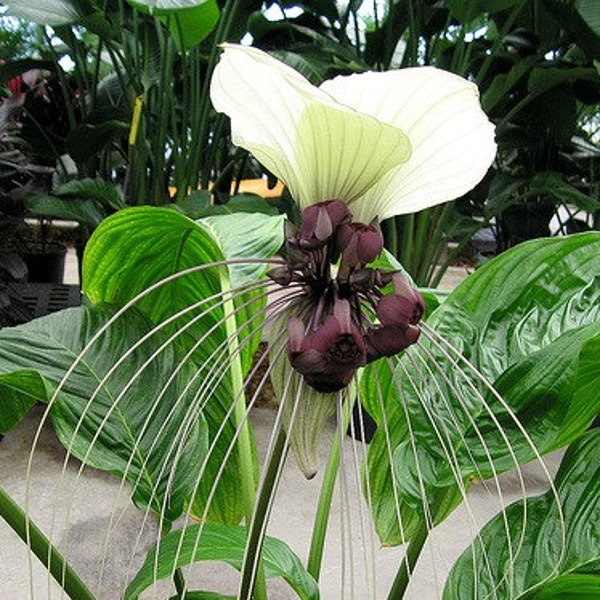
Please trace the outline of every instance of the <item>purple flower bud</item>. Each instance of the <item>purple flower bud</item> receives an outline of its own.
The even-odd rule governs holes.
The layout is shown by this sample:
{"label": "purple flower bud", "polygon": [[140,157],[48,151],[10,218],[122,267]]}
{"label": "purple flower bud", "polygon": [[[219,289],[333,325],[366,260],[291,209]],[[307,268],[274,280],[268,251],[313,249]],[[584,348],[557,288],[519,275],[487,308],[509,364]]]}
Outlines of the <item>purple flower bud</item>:
{"label": "purple flower bud", "polygon": [[346,300],[338,300],[334,307],[334,314],[328,316],[322,325],[307,336],[304,332],[304,326],[299,318],[291,318],[288,324],[288,339],[287,352],[291,364],[304,378],[306,383],[318,391],[326,393],[337,391],[347,386],[358,368],[366,364],[366,351],[363,339],[351,319],[350,306]]}
{"label": "purple flower bud", "polygon": [[285,264],[286,265],[277,266],[272,268],[267,272],[267,276],[272,280],[282,286],[286,286],[290,284],[293,279],[293,272],[289,265]]}
{"label": "purple flower bud", "polygon": [[385,325],[370,327],[365,336],[365,341],[367,356],[367,361],[371,362],[385,356],[387,357],[392,356],[405,349],[417,342],[421,331],[419,327],[412,325],[403,326],[401,325]]}
{"label": "purple flower bud", "polygon": [[334,233],[341,224],[351,221],[351,214],[347,206],[344,202],[337,200],[331,200],[312,205],[306,208],[302,214],[302,222],[298,238],[298,242],[302,247],[311,248],[315,248],[324,245]]}
{"label": "purple flower bud", "polygon": [[393,280],[394,293],[385,296],[380,299],[377,305],[376,310],[377,316],[383,325],[396,325],[405,326],[418,324],[425,310],[425,303],[420,293],[409,285],[404,276],[398,272],[393,275],[392,282]]}
{"label": "purple flower bud", "polygon": [[342,254],[342,262],[347,265],[353,268],[357,268],[376,259],[383,249],[383,238],[379,226],[376,224],[367,225],[359,223],[346,223],[341,226],[337,235],[337,241],[339,249]]}

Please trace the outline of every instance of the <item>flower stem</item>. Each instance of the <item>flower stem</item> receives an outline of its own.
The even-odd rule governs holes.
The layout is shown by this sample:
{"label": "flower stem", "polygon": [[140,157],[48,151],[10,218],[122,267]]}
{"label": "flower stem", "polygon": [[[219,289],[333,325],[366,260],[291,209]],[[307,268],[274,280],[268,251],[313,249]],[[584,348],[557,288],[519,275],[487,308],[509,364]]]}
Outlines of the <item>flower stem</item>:
{"label": "flower stem", "polygon": [[39,528],[30,520],[21,508],[0,485],[0,515],[23,541],[28,545],[31,551],[46,567],[54,578],[62,587],[69,597],[75,600],[95,600],[94,596],[83,582]]}
{"label": "flower stem", "polygon": [[323,555],[327,526],[330,515],[332,499],[336,480],[340,462],[340,441],[339,436],[335,436],[324,475],[324,479],[322,484],[313,528],[310,548],[307,565],[307,572],[317,581],[319,579]]}
{"label": "flower stem", "polygon": [[423,549],[429,533],[435,522],[436,514],[445,499],[448,488],[437,490],[433,501],[429,506],[427,514],[422,515],[418,523],[415,531],[411,538],[405,555],[401,563],[387,598],[387,600],[399,600],[403,598],[409,583],[411,575]]}
{"label": "flower stem", "polygon": [[[233,415],[234,424],[238,432],[237,446],[240,480],[246,524],[250,527],[255,508],[257,484],[254,474],[252,436],[247,416],[246,398],[244,392],[244,379],[240,356],[237,346],[237,324],[235,314],[235,308],[228,275],[225,268],[220,271],[220,278],[221,288],[227,296],[223,304],[223,308],[225,315],[225,326],[227,338],[229,367],[233,393],[235,400]],[[263,571],[259,569],[256,579],[255,599],[260,600],[266,597],[266,588]]]}
{"label": "flower stem", "polygon": [[[318,583],[322,563],[326,533],[331,510],[332,499],[340,462],[340,453],[341,435],[335,435],[325,471],[312,532],[311,542],[307,564],[307,571]],[[355,394],[348,394],[348,398],[344,412],[343,421],[341,425],[343,432],[347,430],[354,404],[356,400]]]}
{"label": "flower stem", "polygon": [[[271,458],[267,467],[259,496],[256,503],[255,513],[250,527],[242,571],[242,576],[238,598],[258,598],[257,588],[258,582],[257,576],[260,572],[260,560],[256,559],[261,553],[266,528],[265,524],[271,508],[271,501],[280,471],[280,467],[286,456],[287,440],[284,431],[280,430],[276,440]],[[256,578],[254,594],[252,592],[253,583]]]}

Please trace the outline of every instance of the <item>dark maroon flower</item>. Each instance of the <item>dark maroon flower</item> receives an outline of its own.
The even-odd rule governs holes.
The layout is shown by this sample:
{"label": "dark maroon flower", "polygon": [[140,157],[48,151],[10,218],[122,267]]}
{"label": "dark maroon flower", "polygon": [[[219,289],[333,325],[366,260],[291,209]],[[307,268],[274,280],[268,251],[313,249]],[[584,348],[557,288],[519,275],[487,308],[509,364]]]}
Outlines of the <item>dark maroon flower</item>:
{"label": "dark maroon flower", "polygon": [[302,223],[298,238],[298,242],[301,247],[312,248],[322,246],[327,243],[338,227],[342,224],[350,221],[351,215],[345,203],[338,200],[331,200],[309,206],[303,211],[302,218]]}
{"label": "dark maroon flower", "polygon": [[357,268],[373,261],[378,257],[383,248],[383,238],[379,226],[376,224],[367,225],[359,223],[345,223],[339,229],[337,235],[337,241],[339,249],[342,254],[342,262],[346,265],[352,268]]}
{"label": "dark maroon flower", "polygon": [[365,338],[365,342],[367,354],[367,361],[371,362],[385,356],[387,357],[392,356],[407,348],[411,345],[417,342],[420,335],[420,328],[413,325],[401,326],[403,325],[379,325],[368,328]]}
{"label": "dark maroon flower", "polygon": [[405,326],[418,324],[424,312],[425,308],[424,300],[419,292],[410,286],[403,275],[399,272],[394,274],[392,280],[394,289],[394,293],[382,297],[379,301],[376,308],[376,314],[383,325],[398,325]]}
{"label": "dark maroon flower", "polygon": [[[420,333],[417,325],[424,311],[423,299],[400,272],[364,267],[377,258],[383,248],[383,237],[377,221],[368,225],[351,222],[351,214],[343,202],[333,200],[312,205],[305,209],[300,227],[286,224],[286,262],[269,270],[269,277],[281,286],[294,286],[306,299],[303,318],[292,316],[288,322],[287,352],[291,366],[316,391],[324,393],[336,392],[347,386],[358,369],[373,360],[398,353],[417,341]],[[384,296],[383,291],[392,282],[394,292]],[[373,324],[374,312],[380,323]],[[339,269],[333,268],[339,258]]]}
{"label": "dark maroon flower", "polygon": [[366,364],[366,351],[364,342],[356,326],[352,323],[349,303],[343,300],[338,300],[334,307],[334,314],[327,316],[323,324],[306,336],[304,326],[299,318],[291,318],[288,327],[288,341],[287,350],[291,365],[304,377],[306,383],[318,391],[327,393],[337,391],[347,386],[358,368]]}

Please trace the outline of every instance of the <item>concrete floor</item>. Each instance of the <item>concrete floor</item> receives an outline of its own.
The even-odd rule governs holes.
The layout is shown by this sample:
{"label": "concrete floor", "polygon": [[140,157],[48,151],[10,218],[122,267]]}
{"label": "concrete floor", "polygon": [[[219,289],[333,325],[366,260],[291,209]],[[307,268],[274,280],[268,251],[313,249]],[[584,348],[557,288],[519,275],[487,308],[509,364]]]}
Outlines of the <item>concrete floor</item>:
{"label": "concrete floor", "polygon": [[[77,480],[78,465],[71,462],[61,480],[64,453],[51,428],[45,426],[39,439],[29,486],[30,515],[45,532],[53,531],[60,548],[65,548],[67,539],[75,568],[101,599],[116,600],[143,560],[145,550],[154,540],[155,530],[128,501],[127,491],[114,476],[86,469],[81,479]],[[361,539],[360,516],[366,514],[352,466],[353,446],[362,453],[362,445],[347,438],[345,442],[347,502],[341,503],[338,492],[334,501],[321,583],[322,599],[327,600],[342,598],[385,598],[402,556],[403,548],[381,548],[370,531]],[[306,559],[322,471],[312,481],[305,481],[292,459],[287,461],[268,532],[286,541],[302,560]],[[465,509],[459,509],[431,534],[407,597],[422,600],[439,599],[443,581],[452,564],[473,536],[473,527]],[[35,559],[29,562],[26,547],[5,523],[0,520],[0,599],[19,600],[29,598],[60,598],[62,593]],[[22,424],[0,441],[0,481],[8,493],[23,506],[25,500],[27,466],[30,447],[41,416],[41,410],[35,410]],[[191,585],[231,594],[236,592],[237,573],[228,567],[205,562],[201,575],[194,573],[188,576]],[[498,511],[498,500],[491,497],[482,485],[474,485],[469,496],[470,508],[479,527]],[[263,453],[271,431],[275,413],[268,409],[254,409],[252,417],[260,449]],[[524,469],[528,489],[531,494],[543,492],[547,486],[540,470],[533,465]],[[353,565],[342,566],[342,519],[353,524],[349,538],[353,546]],[[270,587],[272,599],[283,600],[296,597],[284,581],[275,579]],[[502,478],[506,502],[519,497],[517,477],[510,473]],[[170,583],[158,585],[142,595],[144,599],[154,598],[163,600],[175,592]],[[367,584],[364,565],[366,557],[374,557],[378,579]],[[324,464],[334,431],[333,424],[321,446],[321,459]],[[551,470],[555,470],[559,458],[555,454],[548,459]],[[101,564],[103,570],[102,585],[96,589]],[[340,593],[342,578],[346,583],[344,596]],[[56,494],[56,481],[60,481],[60,494]]]}
{"label": "concrete floor", "polygon": [[[64,451],[50,427],[43,427],[29,479],[29,511],[36,523],[46,532],[53,531],[60,548],[70,547],[74,567],[102,600],[116,600],[143,561],[146,550],[155,539],[156,531],[131,504],[119,480],[108,474],[86,469],[78,480],[78,465],[71,461],[63,476]],[[332,512],[321,580],[322,600],[385,598],[403,555],[403,548],[381,548],[369,526],[361,533],[361,517],[366,514],[353,464],[353,452],[361,454],[364,450],[361,444],[346,437],[344,448],[347,498],[341,502],[338,483]],[[313,521],[323,470],[311,481],[305,481],[292,459],[287,461],[270,522],[269,534],[286,541],[304,562],[307,557]],[[453,563],[475,534],[467,509],[459,508],[431,534],[406,597],[421,600],[433,600],[440,597],[444,579]],[[61,591],[35,559],[30,560],[25,544],[0,520],[0,600],[20,600],[28,598],[61,598]],[[29,451],[43,411],[36,409],[23,423],[0,440],[0,484],[22,506],[26,496]],[[236,594],[237,572],[216,563],[203,565],[202,573],[187,574],[190,586]],[[499,510],[498,499],[490,496],[483,485],[474,485],[469,495],[470,511],[479,528]],[[267,409],[255,409],[251,415],[260,451],[264,453],[272,428],[275,412]],[[545,492],[547,485],[539,467],[531,465],[524,469],[529,494]],[[505,503],[520,497],[518,479],[513,472],[502,477]],[[270,598],[284,600],[296,597],[284,581],[270,581]],[[165,600],[175,592],[170,583],[157,585],[141,597]],[[321,463],[325,463],[335,431],[332,424],[321,446]],[[77,283],[76,266],[71,255],[68,259],[65,283]],[[444,287],[453,287],[465,272],[452,270],[445,281]],[[365,572],[365,556],[376,566],[377,577],[374,581]],[[342,551],[351,541],[354,559],[344,564]],[[553,473],[560,456],[554,455],[546,460]],[[97,589],[99,570],[103,570],[102,583]],[[349,522],[352,526],[349,534],[344,528]],[[58,481],[60,492],[55,494]]]}

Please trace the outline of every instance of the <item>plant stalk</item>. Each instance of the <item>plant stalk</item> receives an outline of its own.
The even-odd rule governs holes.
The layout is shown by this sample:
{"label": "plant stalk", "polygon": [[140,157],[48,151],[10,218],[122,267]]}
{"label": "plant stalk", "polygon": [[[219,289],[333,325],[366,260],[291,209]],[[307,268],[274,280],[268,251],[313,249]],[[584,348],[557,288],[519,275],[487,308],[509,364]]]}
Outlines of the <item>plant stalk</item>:
{"label": "plant stalk", "polygon": [[54,578],[61,586],[70,598],[74,600],[95,600],[95,597],[56,548],[51,543],[43,533],[28,517],[21,508],[0,485],[0,515],[23,541],[28,545],[31,551],[49,571]]}
{"label": "plant stalk", "polygon": [[256,558],[261,556],[267,520],[271,507],[271,502],[273,491],[277,484],[281,465],[287,454],[287,440],[284,432],[281,428],[276,440],[271,459],[267,467],[259,496],[257,500],[254,515],[250,527],[244,560],[239,596],[241,598],[258,598],[258,576],[261,572],[261,560]]}
{"label": "plant stalk", "polygon": [[[257,491],[257,482],[254,475],[253,452],[251,433],[247,417],[246,397],[244,391],[244,380],[240,357],[237,347],[237,324],[235,316],[235,308],[228,275],[225,268],[220,271],[220,278],[221,288],[225,294],[223,308],[225,315],[225,326],[227,339],[229,367],[235,403],[233,413],[234,424],[238,432],[237,446],[240,480],[244,502],[244,513],[247,526],[251,527],[255,507]],[[263,570],[259,568],[256,578],[254,599],[259,600],[266,599],[266,587]]]}
{"label": "plant stalk", "polygon": [[386,600],[401,600],[404,596],[416,564],[420,556],[430,531],[436,519],[436,514],[439,510],[445,498],[447,488],[437,490],[433,501],[429,506],[427,513],[422,515],[415,531],[409,542],[408,548],[399,568],[389,593]]}
{"label": "plant stalk", "polygon": [[[340,463],[340,435],[335,435],[327,464],[321,489],[314,522],[307,565],[307,571],[318,583],[322,563],[327,527],[331,510],[332,499]],[[349,394],[342,424],[342,430],[346,433],[349,423],[353,408],[356,401],[356,395],[352,394],[353,399],[349,400]]]}

